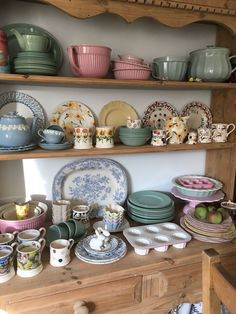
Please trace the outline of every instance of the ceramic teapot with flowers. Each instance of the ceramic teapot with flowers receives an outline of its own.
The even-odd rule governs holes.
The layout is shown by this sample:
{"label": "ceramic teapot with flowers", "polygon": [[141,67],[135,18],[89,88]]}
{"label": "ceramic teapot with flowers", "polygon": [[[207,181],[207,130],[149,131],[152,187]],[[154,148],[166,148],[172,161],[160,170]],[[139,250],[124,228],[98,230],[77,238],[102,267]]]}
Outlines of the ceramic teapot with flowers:
{"label": "ceramic teapot with flowers", "polygon": [[172,116],[174,117],[169,117],[165,119],[164,128],[167,131],[169,138],[168,144],[179,144],[183,143],[188,133],[187,122],[189,116],[182,117],[180,116]]}
{"label": "ceramic teapot with flowers", "polygon": [[[0,146],[7,147],[14,147],[27,145],[31,143],[32,139],[32,134],[31,129],[28,125],[25,118],[21,116],[16,112],[11,112],[7,114],[0,117]],[[35,120],[33,120],[32,129],[34,125],[35,124]]]}

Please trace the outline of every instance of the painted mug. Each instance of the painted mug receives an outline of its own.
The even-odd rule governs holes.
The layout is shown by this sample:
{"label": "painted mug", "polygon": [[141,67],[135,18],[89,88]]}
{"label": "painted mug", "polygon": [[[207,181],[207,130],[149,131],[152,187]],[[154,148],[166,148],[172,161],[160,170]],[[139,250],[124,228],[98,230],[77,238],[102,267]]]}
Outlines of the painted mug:
{"label": "painted mug", "polygon": [[213,123],[211,127],[212,131],[212,141],[215,142],[227,142],[227,139],[230,134],[235,130],[235,124],[231,123],[230,124],[222,123]]}
{"label": "painted mug", "polygon": [[160,129],[154,129],[152,132],[152,137],[151,144],[154,146],[162,146],[166,145],[169,138],[168,133],[166,130]]}
{"label": "painted mug", "polygon": [[187,140],[186,144],[191,144],[189,145],[194,144],[195,144],[197,143],[198,135],[196,131],[190,131],[188,134]]}
{"label": "painted mug", "polygon": [[92,139],[93,129],[90,127],[76,127],[74,130],[74,148],[77,149],[87,149],[92,148]]}
{"label": "painted mug", "polygon": [[103,126],[101,127],[96,127],[96,148],[110,148],[114,147],[114,127],[112,126]]}
{"label": "painted mug", "polygon": [[69,264],[70,260],[71,260],[70,255],[70,250],[74,243],[74,240],[72,239],[67,240],[65,239],[59,239],[52,241],[50,244],[50,264],[55,267],[61,267],[66,265]]}
{"label": "painted mug", "polygon": [[12,278],[15,274],[15,272],[13,264],[13,260],[15,249],[17,245],[17,243],[15,242],[10,245],[0,245],[0,283],[5,282]]}
{"label": "painted mug", "polygon": [[211,143],[212,139],[212,132],[211,128],[204,128],[202,127],[197,129],[198,137],[198,143]]}
{"label": "painted mug", "polygon": [[14,231],[13,233],[4,233],[0,234],[0,245],[10,245],[14,242],[16,237],[18,233],[18,231]]}
{"label": "painted mug", "polygon": [[18,233],[17,238],[17,240],[19,244],[30,241],[38,241],[39,239],[44,237],[46,233],[46,229],[43,227],[42,227],[37,230],[38,229],[30,229],[24,230]]}
{"label": "painted mug", "polygon": [[72,210],[72,215],[73,219],[75,219],[83,223],[87,229],[90,225],[90,219],[89,214],[90,210],[90,206],[86,205],[76,205]]}
{"label": "painted mug", "polygon": [[140,119],[133,119],[130,117],[128,117],[127,122],[126,124],[127,128],[137,129],[142,127],[142,120]]}

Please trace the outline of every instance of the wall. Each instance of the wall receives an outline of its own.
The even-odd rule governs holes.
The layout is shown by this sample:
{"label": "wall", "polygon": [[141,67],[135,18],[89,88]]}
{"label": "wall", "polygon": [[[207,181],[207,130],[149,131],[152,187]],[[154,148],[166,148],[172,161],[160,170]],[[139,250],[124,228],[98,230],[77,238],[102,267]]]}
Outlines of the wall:
{"label": "wall", "polygon": [[[215,27],[211,25],[205,25],[197,24],[188,26],[182,29],[169,28],[160,24],[153,20],[145,18],[140,19],[131,24],[127,24],[122,18],[114,15],[104,15],[84,20],[79,20],[49,6],[10,0],[1,3],[1,14],[0,27],[14,23],[28,23],[40,26],[55,36],[62,46],[65,54],[64,62],[60,75],[71,75],[66,54],[66,47],[72,44],[79,44],[83,43],[105,45],[112,48],[112,58],[116,58],[119,53],[131,53],[143,57],[146,62],[151,62],[153,58],[168,55],[186,56],[191,51],[213,44],[215,40]],[[57,105],[67,100],[72,99],[80,101],[88,106],[97,117],[102,107],[111,100],[122,100],[127,102],[135,108],[141,118],[145,109],[156,100],[167,101],[172,104],[180,113],[185,104],[194,100],[202,102],[209,106],[211,95],[209,91],[199,90],[175,90],[97,89],[91,88],[38,86],[5,85],[1,84],[1,91],[16,90],[29,94],[38,100],[46,110],[48,119]],[[166,191],[171,190],[171,181],[173,177],[183,174],[204,174],[205,151],[196,152],[178,152],[154,154],[142,154],[126,156],[110,156],[110,158],[117,161],[123,165],[128,174],[131,192],[143,189],[152,189]],[[50,199],[53,178],[62,166],[77,158],[26,160],[22,162],[1,162],[0,170],[5,179],[0,192],[0,199],[19,197],[26,193],[27,198],[30,194],[45,194]],[[18,105],[19,111],[23,110],[22,106]]]}

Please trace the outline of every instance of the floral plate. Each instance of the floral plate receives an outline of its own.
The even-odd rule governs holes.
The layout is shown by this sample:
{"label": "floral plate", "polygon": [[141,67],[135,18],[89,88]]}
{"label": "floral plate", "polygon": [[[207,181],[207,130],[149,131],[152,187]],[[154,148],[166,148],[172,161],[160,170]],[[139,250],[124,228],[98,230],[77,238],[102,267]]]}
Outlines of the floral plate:
{"label": "floral plate", "polygon": [[116,203],[121,205],[126,201],[128,186],[126,173],[119,163],[109,159],[103,158],[87,158],[67,164],[57,173],[54,179],[52,188],[53,200],[63,199],[74,200],[78,201],[82,204],[97,204],[98,207],[102,207],[110,203]]}
{"label": "floral plate", "polygon": [[148,107],[144,113],[144,115],[142,119],[143,124],[145,127],[149,127],[153,129],[162,129],[164,125],[166,117],[170,117],[177,116],[179,115],[177,111],[172,105],[167,102],[161,101],[157,101],[152,104],[148,106]]}
{"label": "floral plate", "polygon": [[69,100],[59,105],[56,109],[52,114],[50,121],[51,124],[56,124],[60,126],[64,129],[66,136],[66,137],[69,142],[73,142],[74,138],[74,128],[77,127],[94,127],[95,125],[95,120],[93,114],[89,108],[85,105],[79,101]]}
{"label": "floral plate", "polygon": [[212,114],[209,108],[204,104],[200,102],[196,101],[192,101],[184,106],[184,107],[181,114],[183,116],[189,116],[188,120],[187,121],[187,125],[189,129],[196,130],[200,127],[202,127],[206,128],[211,126],[212,122]]}

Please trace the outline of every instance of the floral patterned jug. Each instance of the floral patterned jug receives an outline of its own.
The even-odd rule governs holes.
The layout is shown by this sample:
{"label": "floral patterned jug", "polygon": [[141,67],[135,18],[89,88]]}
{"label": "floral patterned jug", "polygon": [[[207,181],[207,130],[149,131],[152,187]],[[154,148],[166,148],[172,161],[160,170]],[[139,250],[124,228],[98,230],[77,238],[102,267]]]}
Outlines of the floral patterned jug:
{"label": "floral patterned jug", "polygon": [[188,129],[186,123],[189,117],[189,116],[182,117],[180,116],[176,116],[174,117],[169,117],[165,119],[165,122],[164,127],[167,132],[169,135],[169,139],[168,143],[171,144],[179,144],[183,143],[188,133]]}

